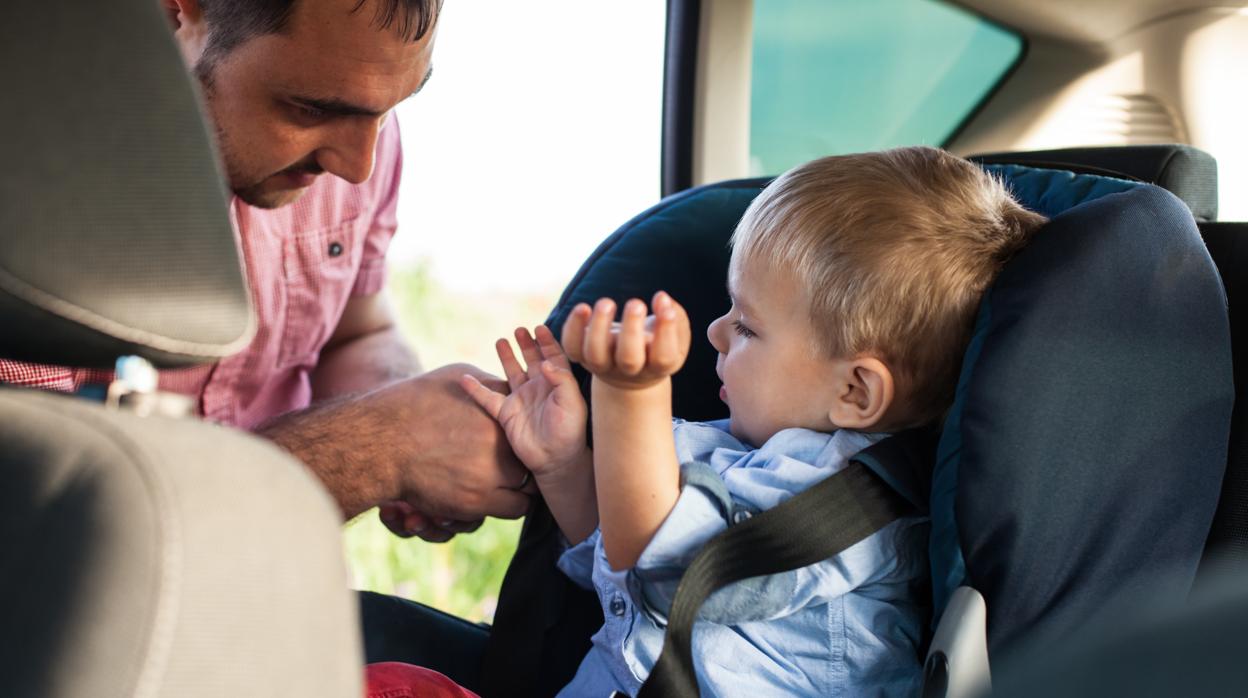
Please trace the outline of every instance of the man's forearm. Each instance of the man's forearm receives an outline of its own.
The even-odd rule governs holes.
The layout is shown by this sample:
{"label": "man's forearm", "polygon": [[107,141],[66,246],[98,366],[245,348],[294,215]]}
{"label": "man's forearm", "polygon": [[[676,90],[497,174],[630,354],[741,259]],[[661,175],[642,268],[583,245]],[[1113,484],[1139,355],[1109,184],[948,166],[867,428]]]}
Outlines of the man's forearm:
{"label": "man's forearm", "polygon": [[361,394],[343,396],[279,417],[255,430],[304,462],[325,484],[348,519],[382,502],[402,499],[424,514],[456,521],[472,521],[487,516],[515,518],[526,513],[529,495],[511,489],[522,479],[523,469],[511,452],[497,423],[468,398],[457,381],[466,373],[473,373],[480,380],[494,382],[493,378],[472,366],[456,363]]}
{"label": "man's forearm", "polygon": [[392,326],[324,349],[311,377],[314,401],[320,401],[344,395],[369,391],[395,381],[419,374],[421,369],[418,359],[403,339],[397,327]]}
{"label": "man's forearm", "polygon": [[[372,459],[358,448],[361,443],[384,443],[389,435],[368,415],[364,406],[350,397],[343,397],[279,417],[260,427],[255,433],[272,441],[304,463],[321,481],[337,502],[346,521],[382,502],[396,498],[397,474],[385,468],[386,459]],[[377,433],[371,437],[367,433],[372,424]]]}

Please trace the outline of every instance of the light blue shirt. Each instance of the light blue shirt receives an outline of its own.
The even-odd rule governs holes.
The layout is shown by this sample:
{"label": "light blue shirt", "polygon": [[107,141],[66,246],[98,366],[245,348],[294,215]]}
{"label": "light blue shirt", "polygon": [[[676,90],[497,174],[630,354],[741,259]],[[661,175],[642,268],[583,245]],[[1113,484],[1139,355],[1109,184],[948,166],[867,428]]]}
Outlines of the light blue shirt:
{"label": "light blue shirt", "polygon": [[[702,696],[915,696],[921,685],[920,650],[927,611],[925,604],[927,520],[903,517],[829,560],[790,572],[745,580],[714,593],[701,609],[693,633],[693,656]],[[727,422],[689,423],[676,421],[674,431],[677,454],[682,467],[682,490],[676,505],[632,569],[618,572],[607,563],[599,531],[564,552],[557,566],[575,582],[598,593],[605,619],[575,677],[559,695],[604,698],[616,689],[633,696],[655,664],[662,647],[667,614],[681,575],[706,542],[729,526],[780,503],[844,468],[851,456],[887,436],[840,430],[830,434],[801,429],[785,429],[754,450],[727,433]]]}

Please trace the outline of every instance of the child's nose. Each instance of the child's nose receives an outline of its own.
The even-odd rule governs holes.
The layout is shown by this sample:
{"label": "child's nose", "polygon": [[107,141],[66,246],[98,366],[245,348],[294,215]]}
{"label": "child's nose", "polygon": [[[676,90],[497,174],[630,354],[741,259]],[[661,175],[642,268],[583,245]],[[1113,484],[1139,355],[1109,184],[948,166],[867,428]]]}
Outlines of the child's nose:
{"label": "child's nose", "polygon": [[718,353],[726,353],[727,345],[723,337],[723,326],[725,325],[727,316],[725,315],[719,317],[710,324],[707,329],[707,338]]}

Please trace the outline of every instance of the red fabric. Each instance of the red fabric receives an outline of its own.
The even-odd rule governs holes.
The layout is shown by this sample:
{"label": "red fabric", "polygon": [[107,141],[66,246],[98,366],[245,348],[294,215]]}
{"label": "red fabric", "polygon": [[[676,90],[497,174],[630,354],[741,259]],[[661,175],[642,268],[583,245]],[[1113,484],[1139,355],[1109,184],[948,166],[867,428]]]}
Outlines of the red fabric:
{"label": "red fabric", "polygon": [[[237,233],[257,319],[257,332],[249,347],[215,365],[160,373],[160,389],[197,397],[197,411],[209,421],[250,429],[269,417],[306,406],[311,400],[310,372],[316,367],[320,351],[336,327],[349,297],[372,295],[381,290],[385,280],[385,254],[397,224],[395,216],[402,159],[397,119],[392,114],[379,135],[372,177],[357,186],[326,173],[317,179],[305,194],[292,204],[273,210],[256,209],[234,198],[228,213]],[[71,393],[84,384],[111,382],[111,372],[40,365],[0,360],[0,382]]]}
{"label": "red fabric", "polygon": [[435,671],[413,665],[396,662],[385,662],[366,665],[366,698],[479,698],[476,694],[460,686],[445,676]]}

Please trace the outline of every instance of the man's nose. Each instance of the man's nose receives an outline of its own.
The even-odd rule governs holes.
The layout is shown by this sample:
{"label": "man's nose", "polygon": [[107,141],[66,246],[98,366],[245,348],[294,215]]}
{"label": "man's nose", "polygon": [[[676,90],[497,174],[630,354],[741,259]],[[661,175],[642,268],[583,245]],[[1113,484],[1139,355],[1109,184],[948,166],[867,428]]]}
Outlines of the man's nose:
{"label": "man's nose", "polygon": [[378,119],[352,119],[337,126],[328,136],[327,141],[317,152],[317,163],[326,171],[354,184],[362,183],[371,176],[379,130],[382,122]]}

